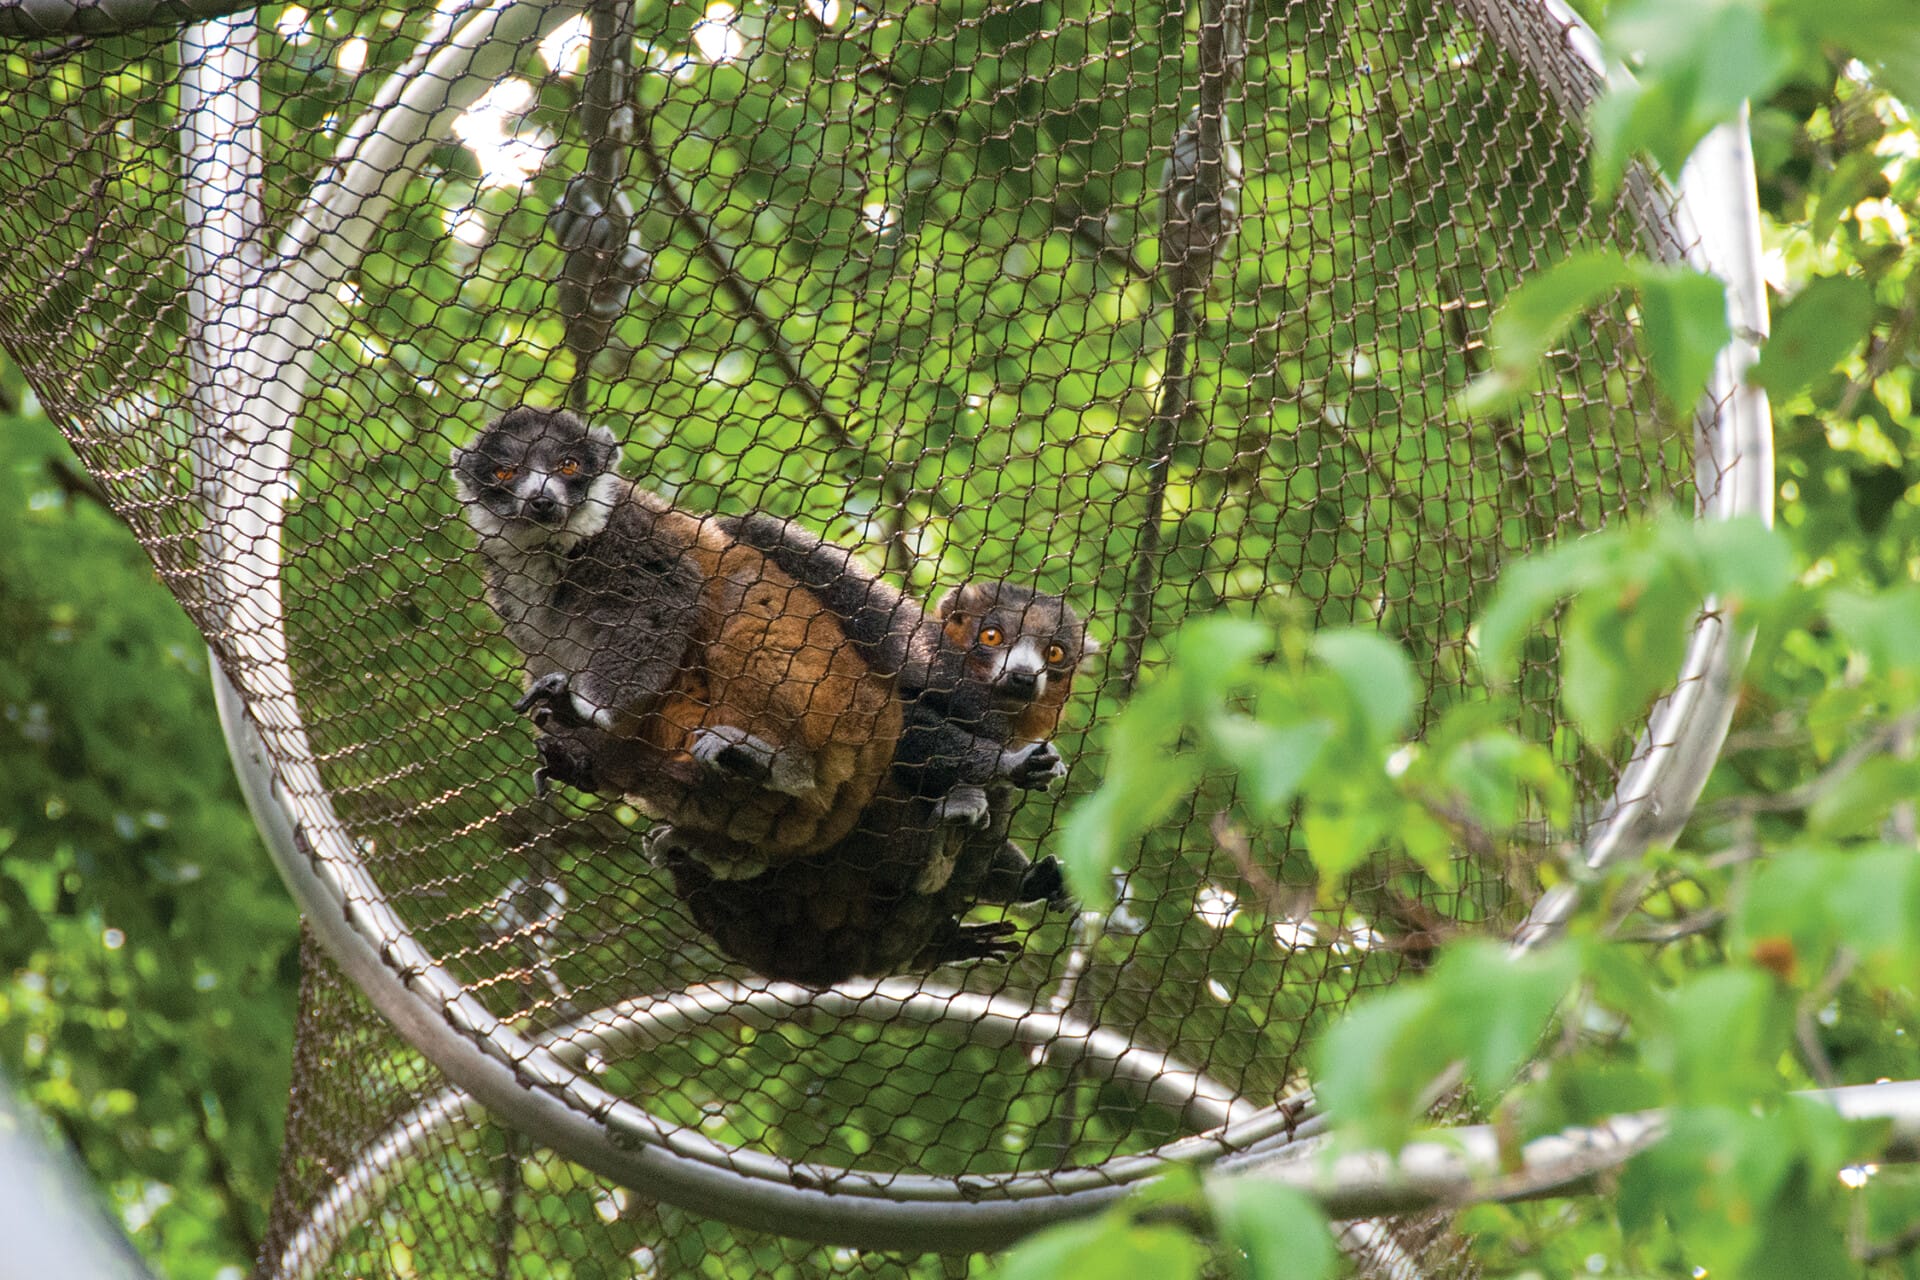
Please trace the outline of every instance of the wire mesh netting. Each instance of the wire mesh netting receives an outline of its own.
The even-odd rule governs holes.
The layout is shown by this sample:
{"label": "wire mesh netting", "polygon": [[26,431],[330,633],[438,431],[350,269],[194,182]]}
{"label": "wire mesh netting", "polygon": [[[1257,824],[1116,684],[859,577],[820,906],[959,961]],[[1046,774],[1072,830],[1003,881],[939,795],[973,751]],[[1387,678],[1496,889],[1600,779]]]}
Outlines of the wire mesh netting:
{"label": "wire mesh netting", "polygon": [[[508,408],[569,404],[620,442],[628,474],[687,514],[769,512],[852,550],[867,571],[929,605],[960,585],[1011,582],[1067,601],[1102,647],[1080,663],[1052,739],[1066,786],[993,797],[989,833],[1042,860],[1060,815],[1103,776],[1101,726],[1183,619],[1216,609],[1377,626],[1413,654],[1427,682],[1423,718],[1484,694],[1469,658],[1474,613],[1510,556],[1630,512],[1694,498],[1694,440],[1651,403],[1626,298],[1593,312],[1511,413],[1470,418],[1453,398],[1481,370],[1488,313],[1525,273],[1588,242],[1681,250],[1659,219],[1588,206],[1577,104],[1593,80],[1549,10],[1417,0],[856,4],[849,0],[579,8],[498,4],[267,6],[251,20],[7,46],[0,109],[0,337],[203,630],[261,730],[305,856],[357,858],[355,926],[401,971],[443,973],[467,999],[430,1009],[464,1027],[507,1027],[582,1078],[750,1178],[768,1167],[801,1187],[851,1171],[876,1195],[910,1176],[943,1180],[969,1201],[1021,1176],[1070,1188],[1303,1089],[1302,1047],[1359,992],[1389,983],[1453,931],[1508,932],[1535,898],[1534,849],[1459,854],[1449,884],[1381,858],[1327,906],[1290,832],[1242,830],[1221,777],[1137,851],[1100,930],[1034,894],[953,891],[808,848],[803,869],[711,868],[650,846],[647,787],[535,787],[536,726],[515,711],[524,665],[490,602],[448,458]],[[724,1230],[692,1208],[658,1205],[489,1122],[309,945],[292,1120],[266,1275],[791,1274],[904,1266],[832,1247]],[[1552,631],[1531,643],[1519,685],[1523,732],[1553,747],[1590,816],[1613,791],[1631,744],[1583,741],[1558,718]],[[835,999],[765,981],[814,944],[826,979],[896,975],[876,994]]]}

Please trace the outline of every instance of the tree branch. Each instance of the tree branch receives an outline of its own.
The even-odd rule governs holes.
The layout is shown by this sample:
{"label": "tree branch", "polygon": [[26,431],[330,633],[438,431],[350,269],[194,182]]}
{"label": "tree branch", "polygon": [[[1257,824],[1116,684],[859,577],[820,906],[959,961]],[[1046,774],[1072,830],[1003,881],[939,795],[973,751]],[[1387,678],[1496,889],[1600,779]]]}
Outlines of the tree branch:
{"label": "tree branch", "polygon": [[1715,818],[1737,818],[1760,814],[1797,812],[1808,808],[1828,795],[1870,759],[1897,748],[1920,729],[1920,711],[1911,711],[1885,723],[1839,756],[1821,773],[1794,788],[1772,795],[1746,795],[1730,797],[1711,806],[1708,813]]}
{"label": "tree branch", "polygon": [[740,273],[732,261],[736,251],[723,244],[706,218],[698,212],[678,190],[665,159],[654,146],[648,126],[636,130],[635,149],[652,177],[656,197],[674,220],[695,242],[701,257],[718,276],[721,289],[740,313],[749,319],[762,336],[787,385],[806,403],[810,415],[837,448],[858,448],[845,424],[827,405],[821,389],[808,378],[780,332],[778,321],[761,307],[757,287]]}
{"label": "tree branch", "polygon": [[[1396,1154],[1370,1149],[1329,1155],[1321,1145],[1308,1151],[1296,1146],[1270,1156],[1257,1156],[1237,1162],[1225,1175],[1284,1185],[1309,1195],[1333,1218],[1365,1217],[1484,1202],[1547,1198],[1586,1193],[1599,1176],[1655,1145],[1666,1135],[1666,1116],[1660,1111],[1615,1116],[1590,1127],[1575,1127],[1524,1145],[1516,1170],[1494,1124],[1442,1129],[1434,1138],[1410,1143]],[[1889,1163],[1920,1162],[1920,1082],[1904,1081],[1795,1092],[1792,1097],[1826,1103],[1848,1120],[1876,1119],[1890,1121],[1889,1137],[1876,1159]]]}
{"label": "tree branch", "polygon": [[1171,138],[1161,180],[1161,276],[1171,300],[1172,320],[1156,408],[1142,437],[1138,463],[1145,473],[1145,508],[1124,595],[1120,681],[1123,692],[1133,688],[1151,627],[1152,602],[1160,575],[1163,512],[1174,444],[1192,405],[1190,364],[1197,331],[1199,307],[1236,224],[1243,169],[1228,128],[1227,104],[1240,79],[1245,61],[1246,0],[1201,0],[1198,40],[1198,103]]}

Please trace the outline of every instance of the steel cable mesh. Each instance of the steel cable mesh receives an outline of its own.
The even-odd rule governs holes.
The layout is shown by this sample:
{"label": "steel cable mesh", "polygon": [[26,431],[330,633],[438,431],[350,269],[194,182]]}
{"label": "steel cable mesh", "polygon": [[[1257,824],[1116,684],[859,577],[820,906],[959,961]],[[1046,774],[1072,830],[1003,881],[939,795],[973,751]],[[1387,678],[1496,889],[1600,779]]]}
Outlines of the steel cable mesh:
{"label": "steel cable mesh", "polygon": [[[1098,727],[1125,699],[1129,580],[1146,558],[1153,583],[1141,667],[1151,677],[1181,619],[1223,607],[1377,625],[1408,647],[1428,680],[1424,717],[1483,693],[1467,663],[1471,619],[1509,556],[1629,512],[1688,500],[1693,442],[1657,425],[1625,301],[1594,314],[1512,414],[1468,419],[1450,401],[1482,365],[1487,315],[1516,280],[1578,244],[1645,238],[1625,215],[1589,209],[1579,139],[1547,87],[1447,5],[1306,0],[1255,6],[1229,113],[1245,170],[1237,228],[1199,308],[1190,387],[1173,423],[1155,546],[1142,545],[1169,328],[1158,187],[1169,140],[1193,103],[1195,19],[1176,6],[954,5],[890,8],[667,5],[638,15],[637,135],[625,168],[652,269],[585,376],[559,321],[563,257],[546,221],[586,159],[574,118],[580,27],[549,23],[403,182],[363,256],[337,274],[324,321],[275,333],[313,365],[295,436],[282,577],[293,683],[333,809],[405,929],[496,1017],[535,1035],[632,998],[742,975],[643,849],[644,818],[568,791],[537,800],[515,658],[486,602],[446,469],[449,450],[510,404],[584,402],[625,444],[630,472],[692,512],[769,510],[859,549],[922,600],[964,581],[1020,580],[1071,600],[1107,645],[1081,672],[1056,741],[1072,772],[1063,792],[1026,799],[1012,832],[1033,853],[1103,772]],[[192,417],[190,187],[180,176],[181,66],[173,32],[5,50],[0,337],[230,668],[248,622],[209,589]],[[1526,859],[1461,856],[1451,888],[1383,860],[1332,910],[1313,908],[1311,868],[1285,832],[1234,831],[1227,780],[1211,778],[1182,816],[1144,843],[1083,975],[1069,916],[1016,907],[1020,957],[937,971],[929,982],[1070,1012],[1169,1054],[1246,1100],[1268,1104],[1304,1083],[1298,1049],[1358,991],[1387,984],[1451,930],[1506,931],[1537,888]],[[828,1167],[977,1179],[1098,1166],[1191,1132],[1189,1118],[1033,1050],[977,1044],[952,1026],[810,1017],[755,1031],[719,1018],[591,1065],[601,1086],[725,1144]],[[265,227],[293,229],[355,121],[438,16],[364,5],[261,10]],[[289,1157],[274,1239],[284,1242],[357,1150],[444,1086],[310,952]],[[462,1239],[483,1250],[505,1139],[483,1126],[450,1135],[339,1274],[407,1274],[383,1249]],[[1530,644],[1519,685],[1524,731],[1554,747],[1590,815],[1618,780],[1623,744],[1583,742],[1556,714],[1557,660],[1550,629]],[[579,1190],[554,1217],[523,1187],[516,1249],[577,1258],[609,1192]],[[740,1246],[767,1273],[841,1265],[800,1247],[777,1257]],[[1560,50],[1562,32],[1529,11],[1535,44]],[[529,1152],[525,1186],[565,1166]],[[1562,53],[1562,86],[1587,74]]]}

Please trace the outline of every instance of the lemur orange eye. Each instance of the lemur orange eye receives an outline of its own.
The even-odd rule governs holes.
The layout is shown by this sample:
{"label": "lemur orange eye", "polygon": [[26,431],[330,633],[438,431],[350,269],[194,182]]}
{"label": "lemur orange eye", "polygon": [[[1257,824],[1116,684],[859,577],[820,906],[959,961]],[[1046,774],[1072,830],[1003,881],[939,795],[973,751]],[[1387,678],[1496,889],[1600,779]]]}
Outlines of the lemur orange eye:
{"label": "lemur orange eye", "polygon": [[579,473],[581,468],[577,460],[569,457],[560,462],[556,469],[558,474],[564,477],[571,477]]}
{"label": "lemur orange eye", "polygon": [[1004,634],[1000,628],[992,626],[987,626],[980,631],[978,639],[980,643],[989,647],[997,647],[1004,641]]}
{"label": "lemur orange eye", "polygon": [[495,481],[503,484],[512,480],[517,473],[517,468],[509,465],[502,465],[495,468],[493,475]]}
{"label": "lemur orange eye", "polygon": [[1045,652],[1045,658],[1048,663],[1055,664],[1062,662],[1066,656],[1066,652],[1063,647],[1058,644],[1050,644]]}

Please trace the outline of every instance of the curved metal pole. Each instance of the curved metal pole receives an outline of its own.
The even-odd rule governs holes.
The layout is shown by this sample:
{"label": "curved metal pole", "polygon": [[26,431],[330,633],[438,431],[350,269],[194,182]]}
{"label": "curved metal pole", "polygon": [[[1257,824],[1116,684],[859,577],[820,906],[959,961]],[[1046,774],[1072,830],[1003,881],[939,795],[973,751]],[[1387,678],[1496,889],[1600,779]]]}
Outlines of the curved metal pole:
{"label": "curved metal pole", "polygon": [[93,37],[230,16],[256,7],[257,0],[0,0],[0,38],[27,40],[76,36]]}
{"label": "curved metal pole", "polygon": [[[811,1007],[842,1018],[957,1024],[979,1042],[998,1047],[1014,1043],[1059,1048],[1062,1020],[1029,1016],[1027,1011],[1001,998],[921,989],[909,983],[882,983],[862,989],[815,992],[779,984],[770,989],[726,983],[671,996],[630,1001],[543,1033],[537,1040],[576,1069],[587,1070],[593,1057],[666,1043],[688,1029],[729,1021],[758,1028],[772,1027]],[[339,1177],[288,1242],[270,1276],[277,1280],[314,1280],[349,1231],[384,1201],[427,1147],[457,1125],[485,1117],[486,1109],[472,1094],[457,1088],[444,1090],[398,1119]],[[1180,1110],[1186,1123],[1204,1128],[1221,1126],[1256,1109],[1206,1078],[1169,1071],[1163,1056],[1133,1049],[1111,1033],[1071,1028],[1066,1044],[1076,1044],[1105,1061],[1110,1079],[1133,1088],[1144,1100]]]}
{"label": "curved metal pole", "polygon": [[[1766,392],[1744,380],[1769,326],[1758,226],[1749,213],[1757,207],[1757,186],[1744,111],[1737,122],[1718,128],[1703,141],[1680,177],[1675,234],[1689,264],[1726,282],[1733,339],[1718,356],[1695,423],[1697,517],[1714,521],[1753,516],[1772,524],[1774,488],[1772,425]],[[1632,860],[1675,839],[1689,818],[1727,735],[1737,698],[1739,679],[1753,644],[1750,630],[1731,631],[1710,600],[1690,642],[1676,688],[1657,704],[1613,795],[1588,836],[1582,865],[1591,872]],[[1544,894],[1515,935],[1515,951],[1527,952],[1558,936],[1578,903],[1583,884],[1570,879]]]}
{"label": "curved metal pole", "polygon": [[[665,1038],[690,1019],[720,1016],[778,1021],[806,1007],[819,1007],[838,1017],[906,1018],[953,1027],[979,1043],[1043,1045],[1121,1083],[1152,1082],[1153,1100],[1181,1110],[1189,1121],[1234,1124],[1094,1168],[998,1178],[869,1173],[788,1162],[764,1153],[727,1147],[657,1119],[625,1099],[612,1098],[569,1065],[570,1051],[558,1043],[537,1044],[501,1027],[484,1049],[414,990],[420,975],[395,970],[392,952],[375,947],[361,931],[365,913],[349,914],[301,850],[268,757],[229,682],[216,673],[216,698],[244,793],[282,872],[324,948],[405,1038],[494,1114],[567,1157],[631,1188],[755,1229],[871,1248],[960,1252],[1000,1247],[1061,1217],[1096,1211],[1175,1159],[1201,1162],[1238,1149],[1237,1124],[1256,1134],[1284,1121],[1157,1052],[1128,1045],[1125,1038],[999,997],[923,989],[909,982],[861,983],[819,993],[784,984],[711,988],[619,1005],[608,1022],[585,1025],[573,1036],[578,1048],[615,1047],[630,1038]],[[523,1069],[536,1060],[574,1075],[573,1087],[561,1092]],[[610,1098],[609,1106],[591,1112],[577,1104],[589,1091]],[[499,1052],[510,1041],[524,1046],[525,1061],[513,1064]]]}

